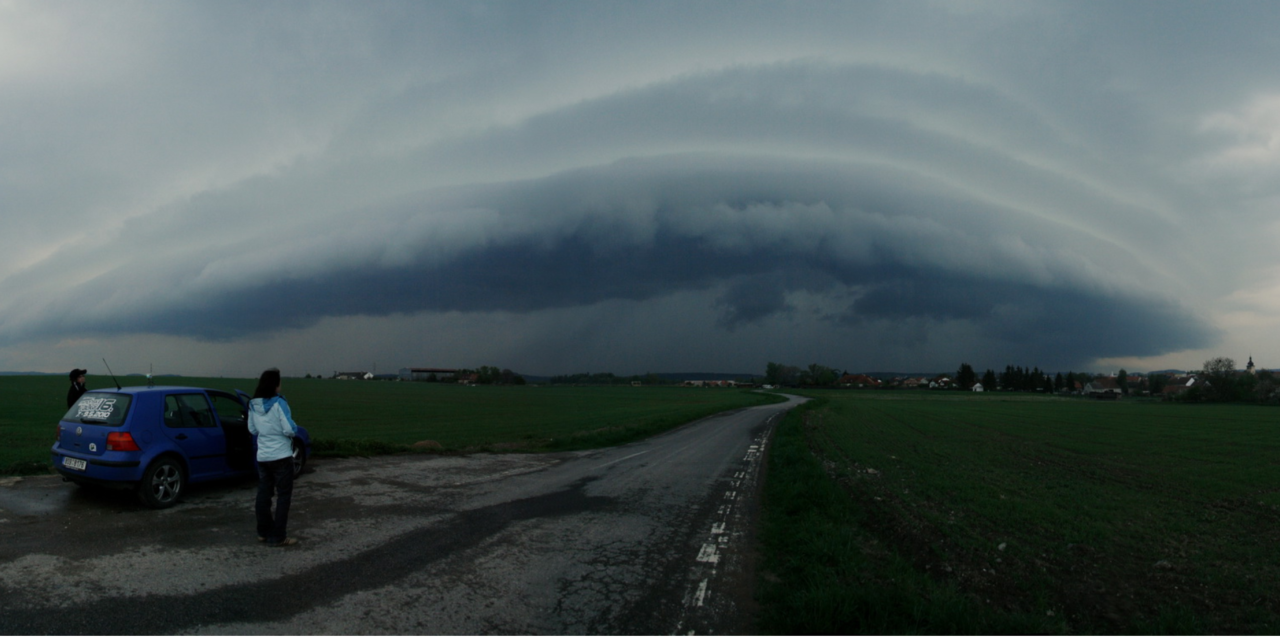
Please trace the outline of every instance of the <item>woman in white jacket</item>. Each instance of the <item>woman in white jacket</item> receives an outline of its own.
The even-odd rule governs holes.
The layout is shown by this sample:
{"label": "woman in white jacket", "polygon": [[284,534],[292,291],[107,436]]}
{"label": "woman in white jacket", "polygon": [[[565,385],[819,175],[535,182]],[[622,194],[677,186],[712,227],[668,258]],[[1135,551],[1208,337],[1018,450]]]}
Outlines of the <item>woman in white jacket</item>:
{"label": "woman in white jacket", "polygon": [[[259,480],[255,506],[258,540],[274,546],[289,546],[297,543],[297,539],[287,537],[287,523],[293,485],[292,443],[298,428],[291,416],[289,405],[281,394],[281,373],[275,368],[262,372],[253,397],[249,402],[248,429],[257,439],[257,463]],[[273,495],[276,501],[274,515],[272,511]]]}

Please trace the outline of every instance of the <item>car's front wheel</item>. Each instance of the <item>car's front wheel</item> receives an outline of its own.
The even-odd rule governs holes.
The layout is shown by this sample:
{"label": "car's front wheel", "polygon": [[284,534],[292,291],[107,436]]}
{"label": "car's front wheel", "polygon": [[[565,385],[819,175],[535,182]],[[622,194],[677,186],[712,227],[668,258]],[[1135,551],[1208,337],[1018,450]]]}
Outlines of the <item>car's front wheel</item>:
{"label": "car's front wheel", "polygon": [[162,456],[153,461],[147,468],[137,490],[140,500],[149,507],[156,509],[162,509],[171,507],[179,501],[185,489],[185,474],[183,466],[177,459],[167,456]]}
{"label": "car's front wheel", "polygon": [[292,459],[294,478],[301,476],[306,460],[306,455],[305,448],[301,440],[296,438],[292,440],[292,450],[291,455]]}

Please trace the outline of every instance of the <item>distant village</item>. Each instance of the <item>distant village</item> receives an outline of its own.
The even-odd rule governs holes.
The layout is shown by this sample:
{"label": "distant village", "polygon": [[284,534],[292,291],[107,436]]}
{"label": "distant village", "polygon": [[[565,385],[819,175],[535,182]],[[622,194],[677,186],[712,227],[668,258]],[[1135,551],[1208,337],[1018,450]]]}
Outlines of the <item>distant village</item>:
{"label": "distant village", "polygon": [[1232,358],[1218,357],[1206,361],[1202,370],[1190,372],[1170,371],[1145,373],[1130,373],[1124,370],[1106,375],[1073,372],[1049,374],[1038,369],[1008,366],[1001,375],[990,369],[980,375],[967,363],[962,363],[956,373],[909,376],[878,376],[866,374],[838,373],[833,369],[816,364],[804,369],[773,363],[767,365],[765,386],[832,387],[839,388],[959,390],[974,392],[1023,392],[1083,396],[1104,400],[1113,400],[1128,396],[1151,397],[1184,402],[1220,402],[1225,401],[1280,402],[1280,377],[1274,371],[1257,369],[1251,355],[1244,369],[1238,371]]}
{"label": "distant village", "polygon": [[[1001,374],[989,369],[980,375],[966,362],[954,373],[915,375],[852,373],[816,364],[803,368],[769,362],[764,376],[748,375],[714,378],[656,374],[617,376],[611,373],[585,373],[538,379],[534,382],[557,385],[675,385],[711,388],[819,388],[933,390],[1040,393],[1089,397],[1104,400],[1113,400],[1125,397],[1144,397],[1186,402],[1238,401],[1280,402],[1280,375],[1275,371],[1256,368],[1251,355],[1244,369],[1236,369],[1233,359],[1220,357],[1206,361],[1202,370],[1189,372],[1173,371],[1142,373],[1130,373],[1124,370],[1105,375],[1079,372],[1058,372],[1052,375],[1035,368],[1007,366]],[[331,380],[388,380],[473,385],[530,385],[525,376],[489,365],[475,369],[423,368],[404,368],[393,374],[376,374],[365,371],[334,371]]]}

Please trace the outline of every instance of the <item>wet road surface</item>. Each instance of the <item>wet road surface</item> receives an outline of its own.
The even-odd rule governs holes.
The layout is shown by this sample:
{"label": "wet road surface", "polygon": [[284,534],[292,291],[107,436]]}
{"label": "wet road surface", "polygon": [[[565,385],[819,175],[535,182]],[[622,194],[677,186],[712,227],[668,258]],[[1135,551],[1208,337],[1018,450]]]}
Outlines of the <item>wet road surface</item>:
{"label": "wet road surface", "polygon": [[763,457],[771,427],[798,399],[783,404],[751,408],[709,418],[646,441],[610,449],[577,453],[450,456],[422,455],[319,461],[296,484],[289,531],[300,545],[273,549],[255,541],[252,480],[195,487],[177,507],[161,511],[144,510],[130,494],[79,489],[54,477],[0,479],[0,633],[7,635],[88,634],[136,635],[145,634],[493,634],[518,635],[751,634],[754,525]]}

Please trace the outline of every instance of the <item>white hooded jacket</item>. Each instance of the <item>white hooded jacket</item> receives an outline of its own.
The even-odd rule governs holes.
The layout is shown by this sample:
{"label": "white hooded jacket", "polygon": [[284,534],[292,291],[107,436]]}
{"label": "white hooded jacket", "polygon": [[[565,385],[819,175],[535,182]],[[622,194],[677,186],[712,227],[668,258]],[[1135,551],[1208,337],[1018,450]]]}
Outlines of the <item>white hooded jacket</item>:
{"label": "white hooded jacket", "polygon": [[297,433],[297,426],[291,416],[291,412],[287,402],[282,395],[268,399],[254,398],[249,403],[248,430],[257,437],[257,460],[262,463],[292,457],[292,439]]}

